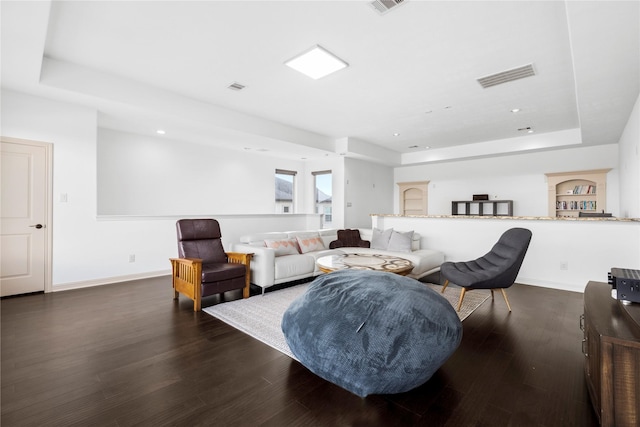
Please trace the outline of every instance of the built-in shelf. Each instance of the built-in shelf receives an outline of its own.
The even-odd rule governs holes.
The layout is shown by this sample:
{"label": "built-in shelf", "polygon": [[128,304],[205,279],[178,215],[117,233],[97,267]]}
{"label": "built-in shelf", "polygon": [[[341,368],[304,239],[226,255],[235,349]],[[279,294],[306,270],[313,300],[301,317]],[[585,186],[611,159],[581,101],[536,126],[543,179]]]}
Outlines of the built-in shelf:
{"label": "built-in shelf", "polygon": [[549,190],[549,216],[560,217],[576,217],[580,215],[580,212],[591,213],[604,212],[606,209],[606,175],[610,169],[600,169],[596,170],[578,171],[546,174],[548,180]]}
{"label": "built-in shelf", "polygon": [[513,216],[513,200],[475,200],[473,201],[452,201],[452,215],[484,216]]}

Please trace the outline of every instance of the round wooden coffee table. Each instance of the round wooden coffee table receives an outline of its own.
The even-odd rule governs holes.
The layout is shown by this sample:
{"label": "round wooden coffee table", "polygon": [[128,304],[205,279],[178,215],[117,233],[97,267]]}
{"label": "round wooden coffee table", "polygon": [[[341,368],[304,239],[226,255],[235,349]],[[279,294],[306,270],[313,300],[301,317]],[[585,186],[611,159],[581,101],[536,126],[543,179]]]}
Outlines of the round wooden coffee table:
{"label": "round wooden coffee table", "polygon": [[338,270],[346,269],[361,270],[369,270],[385,272],[389,272],[401,275],[407,275],[414,267],[411,261],[403,258],[393,256],[376,254],[364,254],[354,253],[352,254],[347,254],[331,255],[318,258],[316,262],[320,270],[326,273]]}

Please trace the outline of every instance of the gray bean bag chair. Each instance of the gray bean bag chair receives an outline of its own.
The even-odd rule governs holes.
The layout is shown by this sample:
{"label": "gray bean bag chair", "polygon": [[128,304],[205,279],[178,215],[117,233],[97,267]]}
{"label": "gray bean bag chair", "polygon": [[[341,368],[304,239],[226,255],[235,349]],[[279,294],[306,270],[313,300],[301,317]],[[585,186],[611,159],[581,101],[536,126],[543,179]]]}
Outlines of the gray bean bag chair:
{"label": "gray bean bag chair", "polygon": [[292,303],[284,314],[281,326],[286,340],[292,352],[301,363],[317,375],[362,397],[372,394],[390,394],[408,391],[426,382],[457,348],[462,338],[462,325],[456,312],[445,298],[416,280],[390,273],[344,270],[321,275],[313,281],[306,292]]}

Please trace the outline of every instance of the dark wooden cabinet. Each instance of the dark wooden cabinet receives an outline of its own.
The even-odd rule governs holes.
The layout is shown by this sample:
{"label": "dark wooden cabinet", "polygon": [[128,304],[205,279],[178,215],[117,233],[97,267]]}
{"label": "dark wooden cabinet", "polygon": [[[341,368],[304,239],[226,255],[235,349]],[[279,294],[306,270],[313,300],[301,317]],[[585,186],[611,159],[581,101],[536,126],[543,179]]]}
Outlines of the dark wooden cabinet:
{"label": "dark wooden cabinet", "polygon": [[611,297],[611,288],[608,284],[599,282],[589,282],[584,292],[584,312],[580,323],[584,332],[583,351],[585,358],[585,375],[590,398],[602,426],[640,426],[640,304],[625,305]]}
{"label": "dark wooden cabinet", "polygon": [[[475,200],[473,201],[452,201],[452,215],[490,216],[513,216],[513,200]],[[460,206],[464,206],[464,212],[461,211]]]}

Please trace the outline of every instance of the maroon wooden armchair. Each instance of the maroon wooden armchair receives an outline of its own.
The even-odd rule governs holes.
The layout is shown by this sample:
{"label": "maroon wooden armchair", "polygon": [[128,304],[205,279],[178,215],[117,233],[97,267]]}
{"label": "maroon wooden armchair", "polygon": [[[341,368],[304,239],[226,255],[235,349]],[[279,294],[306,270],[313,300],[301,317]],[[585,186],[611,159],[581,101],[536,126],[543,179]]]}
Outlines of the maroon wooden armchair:
{"label": "maroon wooden armchair", "polygon": [[180,292],[194,301],[194,311],[201,311],[201,298],[208,296],[238,289],[243,289],[243,298],[249,298],[250,276],[250,262],[252,254],[225,252],[222,244],[219,223],[213,219],[183,219],[176,222],[179,258],[171,258],[172,270],[172,283],[174,291],[174,299],[178,299]]}

